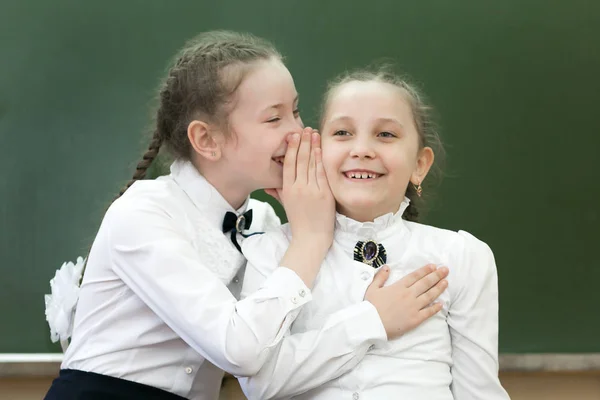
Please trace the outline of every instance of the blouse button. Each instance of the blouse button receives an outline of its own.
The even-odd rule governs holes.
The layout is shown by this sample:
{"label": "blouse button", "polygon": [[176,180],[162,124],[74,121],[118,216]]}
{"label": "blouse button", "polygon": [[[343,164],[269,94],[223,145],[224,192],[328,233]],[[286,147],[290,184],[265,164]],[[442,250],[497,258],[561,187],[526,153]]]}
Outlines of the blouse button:
{"label": "blouse button", "polygon": [[352,396],[353,398],[353,400],[359,400],[360,396],[358,392],[354,392]]}
{"label": "blouse button", "polygon": [[234,283],[238,283],[239,282],[239,278],[236,276],[233,281]]}
{"label": "blouse button", "polygon": [[292,297],[291,300],[293,304],[297,304],[298,301],[296,297]]}
{"label": "blouse button", "polygon": [[361,273],[361,276],[362,280],[366,280],[365,281],[369,279],[370,278],[370,274],[367,272],[365,271]]}
{"label": "blouse button", "polygon": [[193,371],[194,370],[190,367],[186,367],[185,370],[186,374],[188,374],[188,375],[192,373]]}
{"label": "blouse button", "polygon": [[305,291],[304,289],[301,289],[299,293],[300,297],[305,297],[306,292]]}

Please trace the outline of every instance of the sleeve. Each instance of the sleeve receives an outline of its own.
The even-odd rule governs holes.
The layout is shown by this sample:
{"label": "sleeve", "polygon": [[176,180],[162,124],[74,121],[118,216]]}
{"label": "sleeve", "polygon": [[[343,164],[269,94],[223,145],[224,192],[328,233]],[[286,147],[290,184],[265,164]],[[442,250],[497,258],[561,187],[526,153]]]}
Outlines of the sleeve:
{"label": "sleeve", "polygon": [[128,207],[119,201],[115,202],[107,214],[109,218],[108,230],[111,262],[114,271],[125,284],[176,333],[202,356],[220,368],[230,373],[242,376],[255,374],[264,363],[266,350],[282,337],[282,323],[300,307],[311,299],[308,289],[300,278],[289,269],[277,268],[260,289],[242,301],[237,302],[226,286],[208,267],[191,243],[185,232],[166,212],[151,204],[144,204],[143,200]]}
{"label": "sleeve", "polygon": [[496,266],[492,251],[486,244],[466,232],[458,232],[464,241],[462,259],[456,260],[455,275],[449,286],[457,288],[449,310],[448,321],[451,336],[453,365],[451,371],[453,379],[451,389],[456,400],[504,400],[510,398],[498,379],[498,291]]}
{"label": "sleeve", "polygon": [[[286,330],[284,338],[270,349],[268,358],[259,372],[252,376],[239,378],[240,384],[245,394],[250,400],[284,398],[297,395],[318,387],[338,377],[351,370],[361,361],[372,345],[387,341],[386,333],[377,311],[371,303],[364,301],[332,314],[321,329],[299,333],[290,334],[289,325],[284,326]],[[264,285],[273,272],[275,266],[287,243],[285,235],[277,234],[266,234],[244,243],[243,250],[248,262],[241,297],[249,296]],[[270,253],[265,253],[265,249],[271,249]]]}

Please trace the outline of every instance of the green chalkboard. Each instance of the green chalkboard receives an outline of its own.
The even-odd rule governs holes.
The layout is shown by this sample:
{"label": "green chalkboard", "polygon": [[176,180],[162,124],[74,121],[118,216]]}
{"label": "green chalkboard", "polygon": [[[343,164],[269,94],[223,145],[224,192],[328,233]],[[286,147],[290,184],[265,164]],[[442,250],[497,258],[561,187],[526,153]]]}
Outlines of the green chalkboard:
{"label": "green chalkboard", "polygon": [[597,164],[600,132],[596,111],[600,102],[600,1],[505,0],[500,2],[431,0],[425,1],[246,1],[242,0],[194,1],[129,0],[125,1],[11,1],[0,4],[0,316],[0,353],[58,352],[60,347],[51,344],[45,319],[43,296],[48,290],[48,282],[62,262],[84,254],[93,239],[105,208],[131,172],[144,146],[154,92],[172,55],[189,38],[203,30],[226,29],[249,31],[272,40],[284,54],[300,94],[304,121],[314,125],[325,81],[345,69],[363,66],[383,57],[393,60],[423,88],[436,109],[448,154],[445,176],[426,221],[441,227],[467,230],[489,243],[496,255],[499,272],[501,311],[500,351],[505,352],[600,352],[597,285],[600,280],[600,266],[594,252],[599,235],[600,169]]}

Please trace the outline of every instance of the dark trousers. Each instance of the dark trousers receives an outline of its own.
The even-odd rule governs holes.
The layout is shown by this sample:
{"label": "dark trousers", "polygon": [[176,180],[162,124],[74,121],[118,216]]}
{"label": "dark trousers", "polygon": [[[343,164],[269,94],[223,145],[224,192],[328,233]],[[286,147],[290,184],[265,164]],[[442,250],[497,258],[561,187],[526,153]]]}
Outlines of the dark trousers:
{"label": "dark trousers", "polygon": [[130,381],[94,373],[75,370],[61,370],[58,378],[54,380],[44,400],[160,400],[181,400],[185,398],[157,388]]}

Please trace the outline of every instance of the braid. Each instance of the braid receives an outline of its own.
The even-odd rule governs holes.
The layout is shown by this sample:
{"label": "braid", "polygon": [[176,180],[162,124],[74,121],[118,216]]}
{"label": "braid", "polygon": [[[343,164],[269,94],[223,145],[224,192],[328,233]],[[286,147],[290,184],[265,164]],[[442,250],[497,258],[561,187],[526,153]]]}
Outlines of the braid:
{"label": "braid", "polygon": [[[220,127],[227,128],[227,103],[253,65],[255,61],[272,59],[281,60],[281,56],[269,41],[251,35],[225,31],[213,31],[201,34],[189,41],[176,58],[160,88],[158,95],[159,103],[155,118],[156,127],[147,150],[138,163],[132,177],[113,200],[120,198],[136,181],[144,179],[149,168],[158,155],[162,145],[177,159],[189,159],[192,150],[187,134],[187,128],[191,120],[202,118]],[[82,271],[82,281],[91,248]],[[228,129],[222,129],[225,134]]]}
{"label": "braid", "polygon": [[[148,169],[158,154],[163,140],[163,138],[158,128],[154,133],[148,149],[144,154],[141,161],[137,164],[135,173],[132,178],[120,191],[118,195],[112,200],[111,204],[116,200],[123,195],[126,190],[135,182],[144,178]],[[81,285],[91,250],[91,246],[87,252],[79,283]]]}
{"label": "braid", "polygon": [[[163,140],[162,136],[157,128],[154,133],[148,149],[144,154],[141,161],[137,164],[135,173],[132,178],[120,191],[118,195],[112,200],[111,204],[116,200],[123,195],[126,190],[135,182],[144,178],[148,169],[158,154]],[[82,282],[91,250],[91,246],[87,253],[81,275],[79,284],[83,283]]]}
{"label": "braid", "polygon": [[138,180],[142,180],[145,176],[148,169],[158,154],[163,140],[162,136],[158,130],[156,130],[153,136],[147,151],[143,155],[141,160],[137,163],[136,169],[130,181],[120,190],[119,195],[114,199],[121,197],[130,186]]}

